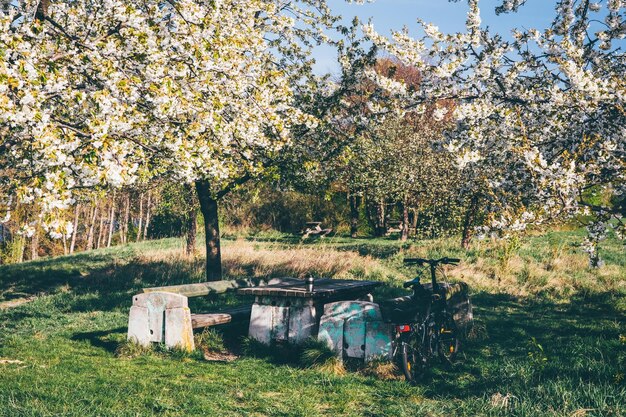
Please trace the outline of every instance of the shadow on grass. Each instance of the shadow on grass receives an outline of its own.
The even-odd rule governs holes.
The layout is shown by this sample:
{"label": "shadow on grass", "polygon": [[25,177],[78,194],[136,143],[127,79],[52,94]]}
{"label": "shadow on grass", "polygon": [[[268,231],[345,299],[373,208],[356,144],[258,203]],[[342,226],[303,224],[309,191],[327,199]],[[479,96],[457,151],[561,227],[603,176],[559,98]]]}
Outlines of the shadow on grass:
{"label": "shadow on grass", "polygon": [[567,303],[555,302],[544,299],[517,300],[505,294],[491,294],[481,293],[473,296],[477,325],[483,333],[477,338],[466,341],[464,345],[464,360],[449,369],[440,366],[432,368],[423,382],[430,397],[444,396],[461,399],[499,392],[523,393],[548,381],[560,381],[575,387],[582,382],[602,383],[612,383],[616,375],[623,371],[619,352],[624,350],[619,341],[620,332],[626,331],[623,312],[615,308],[615,294],[606,293],[574,297]]}
{"label": "shadow on grass", "polygon": [[374,258],[381,259],[386,259],[391,257],[395,255],[402,250],[403,246],[399,244],[395,245],[392,244],[388,245],[361,243],[363,244],[359,244],[341,245],[335,248],[340,251],[356,252],[363,256],[370,256]]}
{"label": "shadow on grass", "polygon": [[362,256],[369,256],[380,259],[385,259],[394,255],[403,249],[410,247],[411,242],[401,242],[397,236],[391,236],[375,238],[352,238],[346,235],[333,235],[322,238],[318,237],[311,237],[304,239],[299,235],[282,234],[278,236],[271,236],[255,235],[247,236],[243,239],[250,242],[264,242],[278,244],[283,244],[287,246],[297,245],[308,246],[326,246],[341,251],[347,251],[359,253]]}
{"label": "shadow on grass", "polygon": [[[40,295],[63,294],[64,309],[79,312],[124,310],[129,308],[132,302],[131,297],[148,287],[182,284],[191,282],[190,277],[198,275],[196,271],[202,271],[204,263],[203,259],[188,260],[183,258],[172,262],[137,258],[131,250],[124,254],[101,252],[88,252],[66,257],[59,257],[1,267],[0,294],[0,301]],[[203,303],[209,306],[233,305],[237,301],[229,297],[203,297]],[[245,272],[254,270],[255,265],[243,265]]]}
{"label": "shadow on grass", "polygon": [[[450,368],[434,362],[419,385],[424,388],[427,397],[434,399],[443,398],[462,400],[500,393],[521,397],[530,390],[542,390],[551,384],[560,384],[562,389],[573,390],[582,383],[615,385],[614,377],[624,371],[623,344],[620,340],[620,334],[626,332],[623,311],[615,307],[616,294],[606,293],[573,297],[570,302],[552,301],[544,298],[518,299],[505,294],[478,293],[473,298],[477,323],[475,335],[464,343],[464,358]],[[242,345],[238,337],[245,333],[240,328],[237,337],[224,333],[230,340],[229,349],[247,356],[253,356],[278,366],[302,367],[302,348],[285,345],[266,346],[244,337]],[[376,378],[364,383],[377,384]],[[353,370],[358,370],[360,366],[353,366]]]}
{"label": "shadow on grass", "polygon": [[109,353],[114,354],[119,346],[120,340],[112,338],[113,335],[126,334],[128,328],[124,327],[118,327],[118,328],[102,331],[76,333],[69,339],[76,341],[88,341],[92,346],[103,349]]}

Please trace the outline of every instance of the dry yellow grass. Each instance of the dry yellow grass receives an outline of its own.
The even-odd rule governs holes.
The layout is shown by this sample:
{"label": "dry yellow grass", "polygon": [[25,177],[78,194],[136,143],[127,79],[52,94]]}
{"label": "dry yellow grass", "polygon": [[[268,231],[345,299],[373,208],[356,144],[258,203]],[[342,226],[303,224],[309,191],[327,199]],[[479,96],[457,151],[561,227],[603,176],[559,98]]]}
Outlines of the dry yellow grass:
{"label": "dry yellow grass", "polygon": [[626,279],[622,268],[616,265],[607,265],[597,269],[590,268],[587,256],[581,253],[564,253],[560,252],[548,254],[546,262],[540,262],[529,256],[512,255],[505,264],[488,256],[478,258],[472,263],[463,263],[458,267],[449,269],[448,276],[456,280],[466,281],[474,289],[494,293],[506,293],[511,295],[523,297],[540,293],[550,293],[556,295],[565,295],[587,290],[608,291],[626,291]]}
{"label": "dry yellow grass", "polygon": [[[474,291],[483,291],[491,293],[505,293],[515,296],[524,297],[540,293],[556,295],[568,295],[582,291],[626,291],[626,278],[622,267],[613,264],[597,269],[590,269],[585,253],[569,250],[563,250],[563,246],[538,248],[527,242],[511,249],[504,243],[496,241],[476,242],[475,256],[462,261],[459,266],[446,268],[449,280],[461,280],[467,282]],[[265,242],[258,243],[241,240],[227,243],[223,250],[223,269],[225,278],[250,277],[293,277],[302,278],[309,274],[318,277],[326,277],[381,280],[398,284],[407,279],[411,272],[400,268],[400,259],[405,256],[433,257],[437,254],[458,253],[456,242],[440,239],[399,251],[398,256],[383,260],[330,246],[296,245],[292,246]],[[202,252],[193,258],[185,257],[181,249],[172,248],[168,249],[149,249],[139,255],[139,262],[160,266],[161,282],[187,282],[202,281],[204,276],[204,264]]]}
{"label": "dry yellow grass", "polygon": [[371,376],[383,380],[401,380],[405,378],[402,373],[396,364],[387,360],[376,360],[366,364],[360,371],[360,373],[366,376]]}
{"label": "dry yellow grass", "polygon": [[310,274],[317,276],[326,276],[340,278],[359,278],[359,275],[368,276],[375,274],[382,276],[398,275],[395,271],[385,266],[379,261],[368,256],[361,256],[357,253],[320,247],[316,248],[306,247],[282,248],[278,247],[261,247],[242,241],[237,241],[224,252],[224,269],[228,275],[235,276],[250,273],[254,276],[290,276],[302,278]]}
{"label": "dry yellow grass", "polygon": [[[290,247],[268,244],[261,245],[241,240],[238,240],[227,245],[224,249],[222,255],[224,277],[291,277],[302,278],[310,274],[317,277],[351,278],[356,279],[375,276],[381,279],[391,279],[402,276],[398,272],[369,256],[360,256],[357,252],[343,251],[322,247],[308,247],[300,246]],[[186,257],[180,249],[172,248],[146,251],[138,256],[143,263],[164,263],[173,275],[179,275],[183,270],[191,277],[201,278],[204,272],[203,254],[199,254],[194,258]]]}

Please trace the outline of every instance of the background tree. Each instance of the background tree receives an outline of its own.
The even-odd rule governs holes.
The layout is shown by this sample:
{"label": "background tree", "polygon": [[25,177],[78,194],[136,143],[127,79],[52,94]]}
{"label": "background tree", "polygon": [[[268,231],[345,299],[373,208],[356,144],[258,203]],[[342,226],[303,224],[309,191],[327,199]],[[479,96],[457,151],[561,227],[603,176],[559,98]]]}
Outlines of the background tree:
{"label": "background tree", "polygon": [[[476,200],[486,211],[486,225],[491,231],[518,230],[530,222],[541,223],[590,211],[595,215],[587,244],[594,265],[596,243],[602,237],[611,216],[618,231],[623,236],[624,225],[616,207],[608,205],[597,206],[585,201],[585,190],[591,187],[603,187],[620,196],[624,191],[625,168],[624,113],[624,56],[617,43],[626,33],[624,19],[625,5],[619,1],[609,1],[604,5],[584,0],[555,1],[555,18],[550,28],[544,31],[518,29],[513,33],[514,41],[510,42],[482,28],[477,0],[470,0],[466,33],[444,34],[432,25],[420,22],[424,37],[413,39],[405,32],[394,32],[392,41],[377,34],[370,24],[364,30],[375,43],[406,64],[417,68],[422,76],[418,91],[410,92],[390,80],[370,71],[370,76],[390,91],[392,107],[409,108],[423,111],[430,103],[444,99],[455,100],[454,118],[457,122],[454,129],[449,129],[446,146],[459,167],[470,171],[481,193],[469,198],[471,208]],[[500,12],[514,11],[525,2],[506,1],[496,9]],[[466,223],[472,223],[471,209]]]}

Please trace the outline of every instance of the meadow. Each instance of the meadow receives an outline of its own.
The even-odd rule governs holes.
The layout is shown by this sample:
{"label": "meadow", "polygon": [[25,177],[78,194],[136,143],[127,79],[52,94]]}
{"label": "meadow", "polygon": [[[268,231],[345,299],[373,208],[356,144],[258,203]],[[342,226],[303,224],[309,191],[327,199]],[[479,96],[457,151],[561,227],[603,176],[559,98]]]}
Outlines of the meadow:
{"label": "meadow", "polygon": [[[245,339],[246,327],[234,325],[196,335],[202,348],[197,353],[167,352],[160,348],[140,350],[125,342],[127,318],[132,296],[144,287],[203,281],[203,258],[182,256],[182,240],[168,238],[0,267],[0,416],[176,416],[180,415],[235,416],[618,416],[626,415],[626,259],[623,243],[611,238],[603,244],[601,254],[606,264],[600,269],[591,269],[578,244],[582,238],[581,230],[557,230],[503,241],[475,241],[469,251],[461,251],[455,238],[401,243],[391,239],[354,239],[339,236],[308,242],[280,233],[230,234],[224,242],[223,255],[225,278],[314,275],[385,281],[386,285],[373,294],[377,300],[405,294],[401,285],[414,272],[401,264],[404,256],[454,256],[462,258],[461,266],[446,270],[450,280],[465,280],[471,287],[476,321],[459,363],[451,367],[435,366],[416,387],[405,383],[397,370],[385,363],[344,368],[305,361],[297,350],[291,355],[256,349]],[[211,310],[252,300],[226,295],[190,299],[192,311]]]}

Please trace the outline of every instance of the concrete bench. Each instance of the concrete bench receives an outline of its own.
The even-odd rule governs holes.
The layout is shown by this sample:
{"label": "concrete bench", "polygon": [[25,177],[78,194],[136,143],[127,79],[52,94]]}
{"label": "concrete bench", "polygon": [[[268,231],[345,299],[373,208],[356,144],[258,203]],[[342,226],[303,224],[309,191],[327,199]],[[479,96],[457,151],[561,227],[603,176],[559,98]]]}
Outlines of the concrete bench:
{"label": "concrete bench", "polygon": [[254,286],[262,286],[290,282],[294,280],[293,278],[278,278],[269,280],[252,279],[210,282],[162,287],[147,288],[143,289],[143,293],[133,296],[133,302],[129,315],[127,340],[132,340],[141,345],[148,346],[152,343],[163,343],[169,348],[177,347],[189,351],[194,350],[193,329],[209,327],[232,322],[249,320],[252,305],[240,306],[212,313],[191,314],[188,304],[188,297],[222,293],[239,288]]}
{"label": "concrete bench", "polygon": [[321,222],[307,222],[304,229],[301,231],[302,239],[306,239],[310,237],[317,236],[322,238],[331,233],[333,229],[329,228],[323,229],[321,226]]}
{"label": "concrete bench", "polygon": [[387,228],[385,234],[387,236],[394,233],[402,233],[403,223],[402,221],[388,221],[387,224]]}
{"label": "concrete bench", "polygon": [[373,302],[357,301],[341,301],[324,305],[324,313],[320,321],[318,339],[336,353],[338,359],[351,358],[358,358],[368,362],[378,359],[392,360],[392,325],[383,321],[379,305]]}

